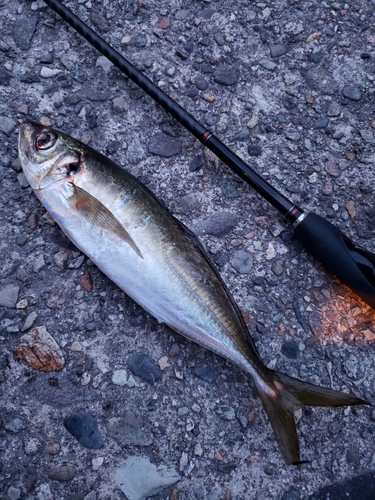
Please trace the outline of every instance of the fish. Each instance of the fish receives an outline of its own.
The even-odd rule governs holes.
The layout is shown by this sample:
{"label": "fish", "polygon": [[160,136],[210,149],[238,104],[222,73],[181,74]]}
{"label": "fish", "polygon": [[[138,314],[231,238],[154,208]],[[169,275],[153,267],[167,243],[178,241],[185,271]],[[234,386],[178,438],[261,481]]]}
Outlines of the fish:
{"label": "fish", "polygon": [[300,460],[300,452],[294,413],[301,405],[328,406],[340,406],[368,404],[365,400],[350,394],[311,384],[272,370],[265,366],[238,307],[220,275],[211,262],[198,238],[183,223],[176,219],[148,188],[123,168],[90,147],[58,130],[28,121],[20,125],[18,151],[24,174],[37,197],[72,242],[95,263],[98,268],[148,313],[188,339],[235,363],[251,376],[273,429],[281,455],[287,465],[304,463]]}

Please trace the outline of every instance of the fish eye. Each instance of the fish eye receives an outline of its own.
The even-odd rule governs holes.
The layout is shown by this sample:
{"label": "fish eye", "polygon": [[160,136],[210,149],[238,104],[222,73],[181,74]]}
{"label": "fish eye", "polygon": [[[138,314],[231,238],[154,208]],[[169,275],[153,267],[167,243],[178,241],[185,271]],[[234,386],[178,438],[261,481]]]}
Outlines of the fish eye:
{"label": "fish eye", "polygon": [[37,136],[35,143],[37,149],[40,150],[44,150],[49,149],[55,145],[57,138],[56,134],[52,132],[43,132]]}

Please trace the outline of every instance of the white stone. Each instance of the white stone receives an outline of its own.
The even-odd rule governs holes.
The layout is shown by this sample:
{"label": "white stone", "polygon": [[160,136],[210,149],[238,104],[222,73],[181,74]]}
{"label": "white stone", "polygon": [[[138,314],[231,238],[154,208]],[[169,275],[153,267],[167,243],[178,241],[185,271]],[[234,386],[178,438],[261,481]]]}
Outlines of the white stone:
{"label": "white stone", "polygon": [[60,74],[62,71],[58,69],[50,68],[43,66],[40,73],[40,76],[44,78],[49,78],[54,77]]}
{"label": "white stone", "polygon": [[124,462],[122,466],[118,468],[115,474],[115,480],[121,490],[126,496],[128,500],[144,500],[148,497],[155,495],[164,489],[174,484],[181,479],[176,470],[169,468],[164,465],[157,466],[150,462],[149,458],[145,456],[130,456]]}
{"label": "white stone", "polygon": [[99,470],[102,465],[104,461],[104,458],[102,457],[97,457],[92,459],[92,467],[94,471],[95,471]]}

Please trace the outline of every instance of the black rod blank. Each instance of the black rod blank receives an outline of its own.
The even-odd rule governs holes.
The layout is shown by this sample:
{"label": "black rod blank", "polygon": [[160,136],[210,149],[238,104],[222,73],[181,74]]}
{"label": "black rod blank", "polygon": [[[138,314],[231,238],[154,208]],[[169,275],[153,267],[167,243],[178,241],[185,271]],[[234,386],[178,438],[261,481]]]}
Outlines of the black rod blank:
{"label": "black rod blank", "polygon": [[106,42],[94,31],[58,0],[45,0],[47,4],[92,45],[144,91],[181,124],[220,158],[225,163],[248,183],[262,196],[284,215],[294,222],[304,212],[274,188],[208,130],[189,113],[170,97],[118,52]]}

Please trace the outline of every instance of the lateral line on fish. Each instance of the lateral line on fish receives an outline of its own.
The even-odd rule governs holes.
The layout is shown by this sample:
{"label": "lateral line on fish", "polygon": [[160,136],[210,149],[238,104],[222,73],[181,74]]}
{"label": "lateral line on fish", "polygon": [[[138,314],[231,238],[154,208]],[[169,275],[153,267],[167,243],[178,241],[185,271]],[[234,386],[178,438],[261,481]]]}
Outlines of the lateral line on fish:
{"label": "lateral line on fish", "polygon": [[[163,251],[163,257],[165,261],[169,268],[178,279],[192,292],[199,302],[201,308],[206,311],[219,329],[222,328],[230,330],[233,328],[233,325],[223,322],[217,312],[215,305],[207,294],[201,293],[204,291],[197,286],[194,286],[189,278],[189,275],[185,273],[181,270],[177,271],[177,266],[171,264],[169,260],[165,251]],[[154,219],[155,225],[159,232],[161,244],[164,250],[164,244],[161,230],[157,221],[153,215],[150,216]],[[218,349],[218,353],[223,356],[223,355]],[[247,356],[246,357],[249,363],[251,363]],[[205,305],[211,306],[211,309],[208,307]]]}

